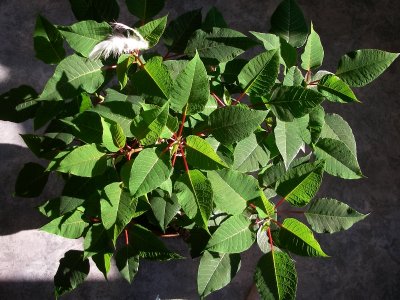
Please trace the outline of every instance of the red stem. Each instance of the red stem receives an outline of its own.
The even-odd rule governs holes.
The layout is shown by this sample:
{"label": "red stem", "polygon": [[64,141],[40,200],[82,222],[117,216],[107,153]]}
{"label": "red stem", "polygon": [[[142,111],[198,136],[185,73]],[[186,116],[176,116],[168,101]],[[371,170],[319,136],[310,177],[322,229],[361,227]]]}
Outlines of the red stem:
{"label": "red stem", "polygon": [[181,125],[178,132],[177,138],[180,138],[182,134],[184,125],[186,118],[186,113],[187,107],[186,105],[185,110],[183,113],[182,118]]}
{"label": "red stem", "polygon": [[172,163],[172,167],[174,167],[176,161],[177,153],[176,151],[173,156]]}
{"label": "red stem", "polygon": [[273,252],[273,241],[271,233],[270,227],[268,227],[267,231],[269,239],[271,250],[272,254]]}
{"label": "red stem", "polygon": [[189,169],[186,159],[184,152],[184,150],[182,144],[179,144],[179,146],[182,156],[186,172],[188,173],[189,171]]}
{"label": "red stem", "polygon": [[279,207],[285,200],[285,198],[283,198],[279,201],[278,202],[275,206],[275,209]]}
{"label": "red stem", "polygon": [[240,102],[246,94],[244,91],[239,97],[240,98],[236,99],[234,104],[232,105],[237,105],[239,102],[240,104]]}
{"label": "red stem", "polygon": [[226,106],[224,102],[214,93],[211,93],[211,94],[214,98],[220,105],[224,107],[225,106]]}
{"label": "red stem", "polygon": [[125,236],[125,244],[128,245],[129,245],[129,239],[128,230],[126,229],[124,230]]}
{"label": "red stem", "polygon": [[270,220],[281,228],[283,228],[283,225],[277,221],[273,219],[270,219]]}

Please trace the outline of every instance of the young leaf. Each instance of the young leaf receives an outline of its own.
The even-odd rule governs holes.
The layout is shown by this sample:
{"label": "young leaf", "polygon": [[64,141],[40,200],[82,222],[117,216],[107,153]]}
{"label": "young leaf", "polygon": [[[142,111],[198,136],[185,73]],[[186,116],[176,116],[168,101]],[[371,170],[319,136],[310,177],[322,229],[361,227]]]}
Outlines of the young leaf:
{"label": "young leaf", "polygon": [[241,172],[252,172],[257,171],[261,168],[267,166],[270,156],[270,152],[264,144],[265,133],[263,132],[257,134],[253,134],[237,143],[234,152],[234,158],[233,169],[237,170]]}
{"label": "young leaf", "polygon": [[251,95],[262,96],[268,95],[270,91],[274,85],[278,75],[279,67],[279,52],[276,50],[271,50],[260,54],[249,61],[244,67],[238,76],[238,80],[243,88],[243,92]]}
{"label": "young leaf", "polygon": [[176,111],[181,112],[185,106],[186,108],[186,112],[189,116],[203,111],[208,101],[210,92],[207,71],[197,52],[193,59],[189,62],[176,79],[174,86],[171,93],[171,107]]}
{"label": "young leaf", "polygon": [[228,145],[242,140],[251,135],[255,130],[265,119],[267,112],[247,109],[240,106],[228,106],[216,110],[210,114],[208,121],[208,127],[207,132],[211,133],[220,143]]}
{"label": "young leaf", "polygon": [[308,163],[301,165],[289,170],[284,177],[280,179],[277,183],[276,192],[283,197],[291,204],[295,206],[303,206],[309,203],[309,202],[316,194],[321,184],[323,175],[324,167],[324,162],[318,161],[313,163]]}
{"label": "young leaf", "polygon": [[120,85],[120,89],[121,89],[125,88],[128,83],[129,78],[128,75],[130,69],[135,61],[135,58],[130,54],[123,54],[118,58],[116,70],[118,81]]}
{"label": "young leaf", "polygon": [[324,198],[314,200],[305,214],[306,217],[313,230],[318,233],[333,233],[348,229],[358,222],[362,220],[369,215],[362,214],[350,207],[346,204],[334,199]]}
{"label": "young leaf", "polygon": [[63,35],[67,42],[73,50],[87,58],[90,53],[96,45],[108,37],[112,33],[112,29],[110,25],[105,22],[99,23],[95,21],[89,20],[87,21],[82,21],[74,24],[70,26],[60,27],[59,28],[60,33]]}
{"label": "young leaf", "polygon": [[[180,208],[178,201],[175,195],[171,197],[167,195],[159,194],[161,195],[153,197],[149,200],[154,215],[159,225],[163,232],[165,232],[169,224],[173,219],[176,215]],[[164,197],[160,196],[163,195]]]}
{"label": "young leaf", "polygon": [[207,170],[214,170],[228,167],[226,163],[222,160],[207,141],[197,136],[191,135],[186,138],[186,148],[185,146],[186,153],[186,157],[189,164],[196,168]]}
{"label": "young leaf", "polygon": [[104,173],[106,169],[107,165],[107,158],[105,153],[100,151],[98,147],[94,144],[89,144],[82,146],[78,147],[71,151],[60,163],[57,169],[57,171],[64,173],[69,173],[77,176],[86,177],[92,177],[100,175]]}
{"label": "young leaf", "polygon": [[124,246],[117,250],[115,257],[116,263],[116,265],[122,276],[125,279],[130,283],[132,283],[134,278],[136,275],[138,271],[139,265],[139,256],[135,250],[129,245],[124,245]]}
{"label": "young leaf", "polygon": [[332,74],[328,74],[323,76],[321,80],[319,81],[317,86],[320,93],[325,96],[327,100],[334,102],[345,103],[355,102],[359,102],[356,96],[349,86],[343,81],[339,77]]}
{"label": "young leaf", "polygon": [[102,123],[103,130],[102,139],[103,145],[111,152],[116,152],[118,151],[125,146],[126,142],[126,137],[123,132],[123,130],[120,125],[114,122],[110,122],[103,119],[101,119]]}
{"label": "young leaf", "polygon": [[153,17],[159,13],[163,8],[165,4],[165,0],[126,0],[126,4],[130,13],[131,13],[137,17],[142,20],[147,20]]}
{"label": "young leaf", "polygon": [[271,251],[261,257],[257,265],[254,280],[257,287],[258,291],[263,299],[289,300],[290,299],[294,300],[296,298],[297,280],[297,276],[294,262],[287,253],[279,251]]}
{"label": "young leaf", "polygon": [[207,230],[207,224],[213,208],[213,192],[210,181],[198,170],[191,170],[181,176],[176,182],[174,187],[179,203],[189,218],[195,220],[196,222]]}
{"label": "young leaf", "polygon": [[164,17],[157,19],[147,23],[139,28],[138,29],[143,38],[149,42],[149,47],[154,47],[159,41],[165,30],[167,23],[167,16],[164,16]]}
{"label": "young leaf", "polygon": [[240,254],[214,253],[207,251],[205,251],[200,261],[197,278],[198,292],[201,297],[205,297],[215,291],[221,289],[231,282],[231,281],[240,269]]}
{"label": "young leaf", "polygon": [[77,20],[94,20],[98,22],[106,21],[109,22],[114,22],[118,20],[119,14],[119,6],[116,0],[95,0],[97,1],[89,0],[69,0],[73,12]]}
{"label": "young leaf", "polygon": [[275,92],[271,99],[268,103],[271,107],[271,109],[278,118],[283,121],[290,122],[295,118],[299,118],[309,113],[318,105],[324,100],[324,96],[316,91],[299,86],[282,86]]}
{"label": "young leaf", "polygon": [[340,177],[346,179],[358,179],[363,176],[358,163],[355,155],[348,147],[344,142],[335,139],[327,138],[321,138],[315,146],[315,154],[318,160],[319,159],[325,160],[326,164],[325,167],[325,171],[331,175]]}
{"label": "young leaf", "polygon": [[22,197],[28,197],[32,198],[37,197],[41,194],[48,180],[49,172],[46,172],[44,167],[35,163],[31,162],[24,165],[24,166],[18,175],[15,186],[15,195]]}
{"label": "young leaf", "polygon": [[265,227],[267,226],[260,226],[260,227],[257,231],[257,243],[259,247],[259,248],[263,253],[267,253],[271,251],[271,246],[266,228]]}
{"label": "young leaf", "polygon": [[203,30],[208,31],[212,31],[212,28],[215,27],[224,28],[228,27],[226,22],[221,12],[214,6],[208,11],[208,12],[203,23],[202,28]]}
{"label": "young leaf", "polygon": [[299,68],[295,66],[293,66],[287,71],[286,75],[282,84],[285,86],[301,86],[301,85],[304,80],[304,78]]}
{"label": "young leaf", "polygon": [[399,55],[399,53],[393,53],[372,49],[363,49],[348,53],[340,59],[336,75],[347,84],[353,87],[361,87],[370,83],[383,73],[393,62]]}
{"label": "young leaf", "polygon": [[259,189],[257,181],[254,177],[232,170],[223,170],[219,171],[208,172],[207,175],[211,183],[214,195],[214,200],[217,208],[230,214],[236,215],[242,213],[247,206],[249,201],[253,200],[259,197]]}
{"label": "young leaf", "polygon": [[308,35],[308,27],[305,20],[303,13],[298,5],[295,0],[283,0],[279,5],[271,17],[271,33],[275,34],[285,39],[288,43],[294,47],[298,48],[304,45]]}
{"label": "young leaf", "polygon": [[81,211],[75,210],[74,212],[68,213],[53,220],[49,223],[40,228],[40,230],[67,238],[74,239],[81,237],[81,236],[88,225],[82,218],[83,216]]}
{"label": "young leaf", "polygon": [[299,221],[295,219],[291,218],[286,218],[282,225],[279,235],[279,242],[282,248],[284,248],[295,254],[303,256],[328,257],[323,251],[317,241],[314,237],[312,231],[305,225]]}
{"label": "young leaf", "polygon": [[69,250],[60,261],[60,264],[58,268],[57,272],[54,277],[55,295],[57,297],[64,295],[64,294],[73,290],[79,285],[84,282],[89,273],[90,267],[89,260],[83,258],[83,252],[75,250]]}
{"label": "young leaf", "polygon": [[309,36],[305,47],[304,52],[301,56],[302,62],[301,66],[303,69],[308,71],[312,69],[320,67],[322,64],[324,56],[324,50],[319,36],[314,30],[313,24],[311,24],[311,31]]}
{"label": "young leaf", "polygon": [[207,245],[206,249],[210,251],[222,253],[240,253],[247,250],[254,242],[256,237],[254,232],[250,228],[251,224],[251,220],[249,218],[242,215],[236,215],[238,216],[233,216],[228,219],[220,225],[211,237]]}
{"label": "young leaf", "polygon": [[39,59],[48,64],[56,64],[60,62],[65,56],[65,50],[63,46],[63,40],[61,35],[55,26],[51,24],[48,20],[43,17],[39,15],[37,18],[33,38],[34,36],[34,45],[36,56]]}
{"label": "young leaf", "polygon": [[42,93],[39,97],[40,100],[60,100],[72,98],[80,94],[82,89],[83,90],[89,93],[94,93],[103,83],[105,79],[102,69],[103,66],[100,60],[92,61],[74,54],[63,59],[57,66],[54,74],[46,84]]}

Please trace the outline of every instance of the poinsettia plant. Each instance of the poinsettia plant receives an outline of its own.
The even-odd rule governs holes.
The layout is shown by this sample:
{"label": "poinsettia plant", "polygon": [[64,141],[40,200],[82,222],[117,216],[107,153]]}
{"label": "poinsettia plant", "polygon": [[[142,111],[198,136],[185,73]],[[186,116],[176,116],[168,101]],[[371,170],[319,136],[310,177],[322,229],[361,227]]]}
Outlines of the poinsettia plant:
{"label": "poinsettia plant", "polygon": [[[168,23],[167,16],[154,18],[164,8],[164,0],[126,0],[127,9],[138,19],[128,26],[117,22],[119,7],[115,0],[89,1],[69,0],[78,22],[68,26],[54,25],[42,16],[38,16],[34,36],[36,57],[46,63],[56,65],[55,71],[39,95],[30,87],[22,86],[2,95],[2,103],[7,103],[8,120],[19,122],[33,118],[36,133],[21,135],[26,144],[37,157],[48,160],[47,166],[35,163],[25,164],[16,181],[16,196],[35,197],[40,195],[50,174],[57,174],[66,181],[61,195],[42,204],[38,210],[51,220],[41,230],[70,239],[83,238],[83,249],[66,251],[54,279],[56,297],[75,289],[88,275],[90,258],[106,278],[113,257],[122,276],[131,283],[137,273],[141,260],[169,260],[183,257],[164,246],[161,237],[180,235],[189,245],[192,257],[201,257],[198,270],[198,292],[201,298],[227,285],[240,268],[240,255],[256,242],[263,253],[255,271],[254,280],[262,299],[295,299],[297,279],[293,255],[328,258],[314,235],[345,230],[366,217],[341,201],[327,197],[315,198],[325,173],[345,179],[363,179],[357,159],[355,139],[348,123],[336,113],[326,113],[322,105],[324,101],[355,106],[359,101],[352,88],[365,86],[379,76],[399,55],[374,49],[357,50],[341,56],[337,69],[332,71],[318,70],[323,62],[324,50],[315,28],[305,20],[303,13],[294,0],[283,0],[272,15],[270,33],[251,32],[246,35],[229,28],[217,8],[212,8],[203,19],[201,9],[187,12]],[[250,59],[241,57],[249,48],[257,55]]]}

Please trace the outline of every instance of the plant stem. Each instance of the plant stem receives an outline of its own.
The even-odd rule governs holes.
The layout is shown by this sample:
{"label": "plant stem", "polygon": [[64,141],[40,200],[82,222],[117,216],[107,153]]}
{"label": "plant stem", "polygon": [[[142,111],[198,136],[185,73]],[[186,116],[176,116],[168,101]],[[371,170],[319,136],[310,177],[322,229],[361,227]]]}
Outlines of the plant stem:
{"label": "plant stem", "polygon": [[226,106],[224,102],[214,93],[212,92],[211,94],[214,98],[220,105],[224,107],[225,106]]}
{"label": "plant stem", "polygon": [[284,228],[282,224],[277,221],[273,219],[270,219],[270,220],[281,228]]}
{"label": "plant stem", "polygon": [[243,92],[239,97],[240,98],[233,100],[236,102],[232,105],[237,105],[242,100],[246,94],[246,92]]}
{"label": "plant stem", "polygon": [[176,161],[177,153],[176,151],[173,156],[172,163],[172,167],[174,167]]}
{"label": "plant stem", "polygon": [[188,173],[189,171],[189,169],[186,159],[184,152],[184,150],[182,145],[180,142],[179,146],[182,156],[186,172]]}
{"label": "plant stem", "polygon": [[269,239],[271,250],[272,254],[273,252],[273,241],[271,233],[270,227],[268,227],[267,231]]}
{"label": "plant stem", "polygon": [[182,117],[181,126],[180,126],[177,136],[178,140],[181,136],[183,131],[184,124],[186,119],[187,108],[187,106],[186,104]]}
{"label": "plant stem", "polygon": [[278,201],[279,202],[275,205],[275,209],[279,207],[285,200],[285,198],[282,198],[282,199]]}
{"label": "plant stem", "polygon": [[126,229],[124,230],[125,236],[125,244],[128,245],[129,245],[129,240],[128,229]]}

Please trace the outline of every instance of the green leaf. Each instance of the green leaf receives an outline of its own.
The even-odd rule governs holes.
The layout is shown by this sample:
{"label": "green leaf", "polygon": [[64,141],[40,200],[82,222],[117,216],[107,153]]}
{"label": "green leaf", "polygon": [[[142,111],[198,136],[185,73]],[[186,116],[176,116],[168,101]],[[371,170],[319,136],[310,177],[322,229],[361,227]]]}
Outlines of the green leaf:
{"label": "green leaf", "polygon": [[304,80],[304,78],[301,72],[298,67],[294,66],[287,71],[284,80],[282,84],[285,86],[300,86]]}
{"label": "green leaf", "polygon": [[164,233],[166,230],[169,224],[173,219],[176,215],[179,210],[180,210],[180,206],[177,199],[175,195],[171,197],[165,194],[161,194],[151,198],[149,202],[152,208],[153,213],[156,219],[158,224]]}
{"label": "green leaf", "polygon": [[202,28],[203,30],[208,31],[212,31],[212,28],[215,27],[224,28],[228,27],[226,22],[221,12],[214,6],[208,11],[208,12],[203,23]]}
{"label": "green leaf", "polygon": [[242,213],[247,206],[249,201],[256,199],[259,195],[259,189],[257,181],[254,177],[242,173],[237,171],[228,170],[208,172],[207,175],[211,183],[214,195],[215,206],[222,211],[235,215]]}
{"label": "green leaf", "polygon": [[134,120],[131,126],[131,131],[135,137],[139,140],[142,145],[150,145],[155,143],[160,137],[167,123],[169,114],[169,106],[167,102],[164,106],[160,107],[153,105],[147,104],[143,104],[143,112],[138,116]]}
{"label": "green leaf", "polygon": [[46,84],[42,93],[39,97],[40,100],[59,100],[72,98],[80,94],[82,90],[83,90],[89,93],[94,93],[103,83],[105,79],[102,70],[103,65],[100,60],[92,61],[74,54],[63,59],[57,66],[54,74]]}
{"label": "green leaf", "polygon": [[311,136],[311,142],[315,144],[318,140],[321,134],[322,129],[325,123],[325,112],[322,106],[317,106],[314,110],[310,112],[309,117],[310,118],[309,125],[309,129]]}
{"label": "green leaf", "polygon": [[107,278],[107,274],[109,273],[111,266],[111,262],[112,254],[108,253],[100,253],[92,256],[92,259],[93,261],[96,265],[99,271],[102,272],[105,278],[106,280]]}
{"label": "green leaf", "polygon": [[34,41],[34,47],[37,58],[48,64],[56,64],[60,62],[65,56],[65,50],[63,46],[63,40],[61,35],[55,26],[51,24],[48,20],[43,17],[39,15],[36,20],[35,30],[33,35]]}
{"label": "green leaf", "polygon": [[321,184],[323,175],[324,167],[324,162],[319,161],[312,163],[308,163],[301,165],[289,170],[277,183],[276,192],[283,197],[292,205],[297,206],[303,206],[308,204],[311,199],[315,196],[318,191]]}
{"label": "green leaf", "polygon": [[324,50],[319,36],[314,30],[313,24],[311,22],[311,31],[306,44],[303,54],[301,55],[302,63],[301,65],[303,69],[308,71],[312,69],[320,67],[322,64],[324,56]]}
{"label": "green leaf", "polygon": [[89,0],[69,0],[73,12],[77,20],[81,21],[82,20],[94,20],[98,22],[106,21],[109,22],[114,22],[118,20],[119,12],[119,6],[116,0],[95,0],[97,1]]}
{"label": "green leaf", "polygon": [[92,177],[100,175],[104,173],[106,169],[107,165],[107,157],[105,153],[100,151],[98,147],[94,144],[88,144],[86,145],[77,147],[69,153],[66,157],[62,159],[57,169],[57,171],[64,173],[69,173],[77,176],[86,177]]}
{"label": "green leaf", "polygon": [[171,93],[171,107],[176,111],[181,112],[186,106],[186,112],[189,116],[203,111],[208,101],[210,93],[209,82],[207,72],[205,67],[198,54],[196,53],[194,57],[180,73],[176,79],[174,86]]}
{"label": "green leaf", "polygon": [[38,107],[38,103],[33,99],[37,98],[37,94],[35,90],[31,87],[26,85],[22,85],[12,89],[5,93],[0,95],[0,104],[2,108],[0,111],[0,120],[13,122],[18,123],[23,122],[27,120],[35,117],[36,111]]}
{"label": "green leaf", "polygon": [[298,48],[304,45],[308,35],[308,27],[305,20],[303,13],[298,5],[295,0],[283,0],[279,5],[271,17],[271,33],[275,34],[281,37],[294,47]]}
{"label": "green leaf", "polygon": [[36,163],[31,162],[24,165],[24,166],[18,175],[15,185],[15,196],[34,198],[39,196],[42,192],[48,180],[49,173],[45,171],[44,167]]}
{"label": "green leaf", "polygon": [[73,290],[79,285],[84,282],[89,273],[90,268],[89,259],[83,259],[83,252],[75,250],[69,250],[60,261],[60,264],[56,273],[54,277],[55,295],[57,297],[64,295],[64,294]]}
{"label": "green leaf", "polygon": [[129,194],[129,193],[121,189],[119,182],[115,182],[105,186],[103,196],[100,202],[101,212],[101,216],[102,222],[106,230],[110,232],[112,238],[115,244],[116,239],[126,226],[131,220],[136,210],[137,203],[137,199],[133,199]]}
{"label": "green leaf", "polygon": [[220,225],[211,237],[207,245],[207,250],[215,252],[224,253],[240,253],[245,251],[251,247],[255,240],[255,233],[250,229],[251,223],[250,219],[242,215],[236,215],[238,216],[233,216],[228,219]]}
{"label": "green leaf", "polygon": [[84,240],[84,258],[90,257],[97,254],[102,253],[107,253],[112,254],[114,251],[114,247],[112,246],[111,239],[108,235],[107,231],[102,224],[93,224],[86,233]]}
{"label": "green leaf", "polygon": [[117,250],[115,257],[116,263],[116,265],[123,278],[127,280],[130,283],[132,283],[134,278],[136,275],[138,271],[139,265],[139,256],[130,245],[124,245],[124,246]]}
{"label": "green leaf", "polygon": [[332,74],[328,74],[323,76],[321,80],[319,81],[317,86],[320,93],[325,96],[327,100],[334,102],[345,103],[355,102],[359,102],[359,101],[354,93],[348,85],[338,77]]}
{"label": "green leaf", "polygon": [[278,75],[279,69],[279,52],[276,50],[271,50],[260,54],[249,61],[243,68],[238,76],[238,79],[243,89],[244,93],[252,95],[261,96],[265,96],[269,94],[271,90],[274,85]]}
{"label": "green leaf", "polygon": [[49,223],[40,228],[40,230],[67,238],[74,239],[81,237],[88,224],[82,219],[83,215],[81,211],[75,210],[74,212],[68,213],[64,215],[53,220]]}
{"label": "green leaf", "polygon": [[135,61],[135,57],[130,54],[123,54],[118,58],[116,70],[119,84],[120,84],[120,89],[121,89],[125,88],[127,84],[129,79],[128,74],[130,70],[130,69]]}
{"label": "green leaf", "polygon": [[347,84],[354,87],[361,87],[370,83],[383,73],[393,62],[399,55],[399,53],[393,53],[372,49],[363,49],[348,53],[340,59],[336,75]]}
{"label": "green leaf", "polygon": [[269,51],[272,50],[276,49],[280,49],[280,39],[277,35],[266,33],[257,32],[253,31],[250,31],[250,33],[263,43],[264,48]]}
{"label": "green leaf", "polygon": [[173,85],[173,82],[171,78],[167,67],[162,63],[163,59],[159,56],[156,56],[147,61],[148,62],[144,65],[144,69],[139,71],[135,73],[132,79],[136,87],[140,93],[146,94],[150,93],[150,95],[168,99]]}
{"label": "green leaf", "polygon": [[301,118],[295,119],[291,122],[285,122],[278,119],[276,122],[277,124],[274,130],[276,145],[279,151],[282,156],[286,169],[288,168],[290,164],[296,156],[304,144],[304,140],[310,140],[310,134],[307,129],[309,121],[309,117],[307,115]]}
{"label": "green leaf", "polygon": [[211,133],[217,140],[223,144],[227,144],[228,145],[243,140],[252,134],[255,130],[265,119],[267,112],[248,109],[240,106],[227,106],[216,110],[209,115],[207,132]]}
{"label": "green leaf", "polygon": [[168,155],[163,153],[158,149],[154,148],[148,148],[141,151],[134,161],[128,162],[124,167],[126,168],[125,172],[130,172],[125,174],[128,176],[122,176],[125,186],[129,186],[130,194],[137,198],[150,192],[158,187],[170,177],[171,167],[171,163]]}
{"label": "green leaf", "polygon": [[234,158],[233,169],[237,170],[241,172],[254,172],[267,165],[270,157],[270,152],[264,144],[265,134],[263,131],[258,134],[253,134],[237,143],[234,152]]}
{"label": "green leaf", "polygon": [[282,247],[297,255],[305,256],[328,257],[323,251],[317,241],[314,237],[312,232],[306,225],[295,219],[291,218],[286,218],[283,223],[279,235],[279,242]]}
{"label": "green leaf", "polygon": [[110,122],[103,119],[101,119],[103,128],[102,139],[103,145],[111,152],[116,152],[118,151],[125,146],[126,142],[126,137],[123,132],[123,130],[120,125],[114,122]]}
{"label": "green leaf", "polygon": [[191,170],[183,174],[176,182],[174,187],[179,203],[189,218],[194,220],[208,231],[207,224],[213,208],[213,192],[210,181],[198,170]]}
{"label": "green leaf", "polygon": [[103,140],[103,126],[104,121],[100,115],[91,111],[85,111],[77,116],[70,122],[62,120],[68,125],[73,126],[73,133],[76,138],[84,142],[89,143],[101,144]]}
{"label": "green leaf", "polygon": [[167,27],[164,34],[164,38],[165,44],[170,52],[177,53],[183,53],[187,45],[188,41],[191,36],[193,32],[201,27],[202,19],[201,9],[195,9],[197,10],[190,11],[181,15],[170,23]]}
{"label": "green leaf", "polygon": [[167,17],[169,16],[164,16],[164,17],[157,19],[147,23],[139,28],[138,29],[139,33],[141,34],[143,38],[149,42],[149,47],[154,47],[159,41],[165,30],[167,23]]}
{"label": "green leaf", "polygon": [[315,154],[318,160],[319,159],[325,160],[326,164],[325,167],[325,171],[331,175],[340,177],[346,179],[358,179],[363,176],[358,163],[355,155],[351,151],[345,143],[341,141],[329,138],[321,138],[315,146]]}
{"label": "green leaf", "polygon": [[348,229],[358,222],[369,216],[358,212],[346,204],[337,200],[333,199],[325,198],[321,198],[313,201],[308,209],[305,213],[307,220],[311,226],[314,231],[318,233],[333,233]]}
{"label": "green leaf", "polygon": [[226,163],[222,160],[207,141],[197,136],[191,135],[186,138],[186,148],[185,146],[186,153],[186,157],[189,164],[196,168],[207,170],[214,170],[228,167]]}
{"label": "green leaf", "polygon": [[198,292],[201,297],[205,297],[215,291],[221,289],[231,282],[231,281],[240,269],[240,254],[232,254],[222,253],[222,254],[205,251],[200,261],[197,278]]}
{"label": "green leaf", "polygon": [[290,299],[294,300],[296,298],[297,280],[297,276],[294,262],[287,253],[279,251],[272,251],[262,256],[257,265],[254,280],[257,287],[258,291],[263,299],[289,300]]}
{"label": "green leaf", "polygon": [[256,45],[256,43],[238,31],[226,28],[213,28],[213,30],[209,33],[202,30],[197,30],[192,36],[188,43],[184,53],[192,57],[196,56],[196,50],[205,64],[217,64],[230,61],[243,53],[250,48]]}
{"label": "green leaf", "polygon": [[151,18],[158,14],[163,8],[165,4],[165,0],[126,0],[126,4],[130,13],[131,13],[137,17],[142,20],[146,20]]}
{"label": "green leaf", "polygon": [[291,121],[295,118],[299,118],[302,117],[310,112],[324,100],[324,96],[317,92],[300,86],[282,86],[275,92],[271,99],[268,103],[271,107],[271,109],[278,118],[283,121]]}
{"label": "green leaf", "polygon": [[88,57],[90,53],[97,44],[104,40],[112,33],[112,29],[110,25],[105,22],[99,23],[95,21],[90,20],[86,21],[82,21],[74,24],[70,26],[64,26],[58,28],[61,33],[64,37],[72,49],[85,57]]}

